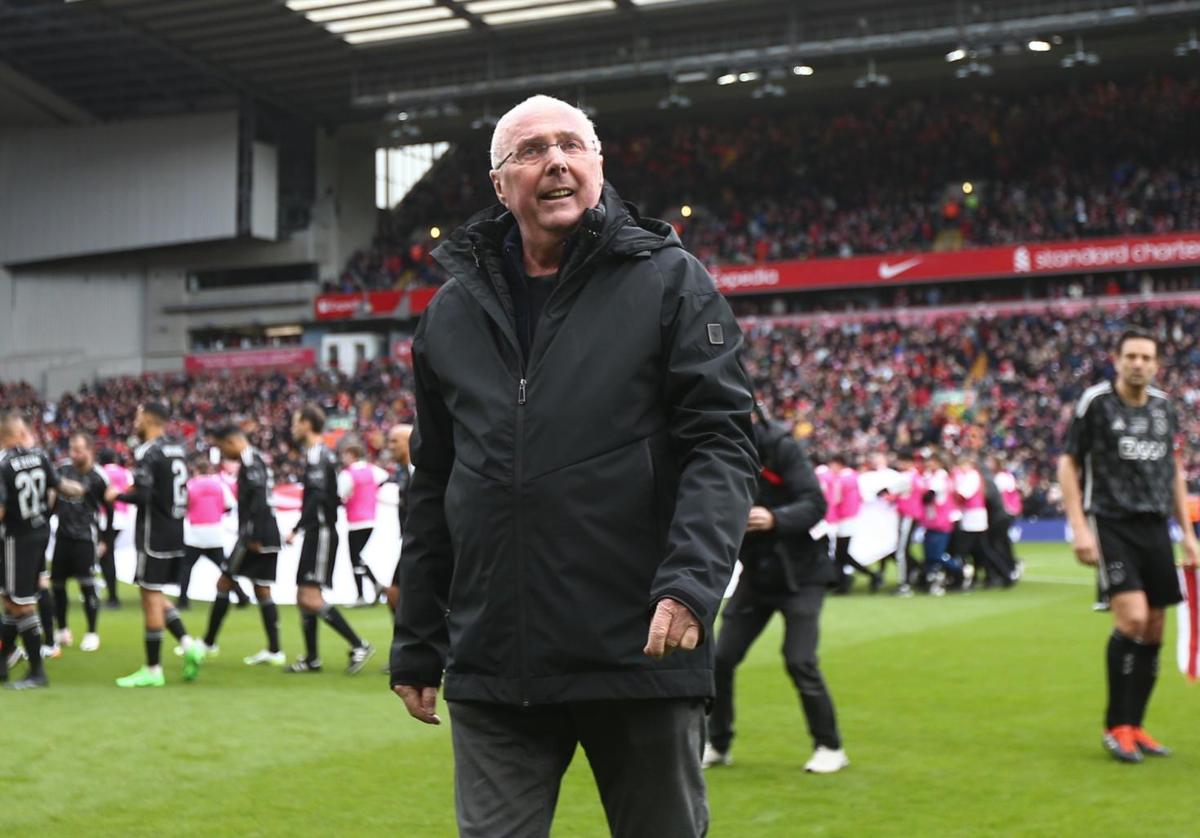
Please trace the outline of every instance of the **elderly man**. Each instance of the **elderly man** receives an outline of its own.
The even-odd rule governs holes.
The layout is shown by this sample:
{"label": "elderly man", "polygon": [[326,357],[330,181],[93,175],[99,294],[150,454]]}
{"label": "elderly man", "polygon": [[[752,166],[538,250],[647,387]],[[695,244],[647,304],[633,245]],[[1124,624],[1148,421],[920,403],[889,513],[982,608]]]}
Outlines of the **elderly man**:
{"label": "elderly man", "polygon": [[604,182],[599,140],[585,114],[558,100],[536,95],[507,113],[494,129],[491,178],[501,205],[475,216],[434,253],[451,277],[425,313],[413,342],[417,417],[412,442],[413,463],[391,666],[391,683],[413,717],[437,725],[436,696],[443,679],[453,721],[458,825],[462,836],[548,835],[562,774],[582,743],[614,835],[694,836],[706,833],[708,817],[701,767],[705,700],[713,694],[712,626],[747,521],[758,468],[749,417],[753,399],[737,358],[741,332],[711,278],[664,222],[641,218]]}

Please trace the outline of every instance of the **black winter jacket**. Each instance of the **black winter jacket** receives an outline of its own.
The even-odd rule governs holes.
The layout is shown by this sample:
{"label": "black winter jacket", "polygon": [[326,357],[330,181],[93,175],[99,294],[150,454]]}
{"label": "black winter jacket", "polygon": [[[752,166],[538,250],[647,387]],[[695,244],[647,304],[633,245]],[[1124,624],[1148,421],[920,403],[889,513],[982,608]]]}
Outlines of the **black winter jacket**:
{"label": "black winter jacket", "polygon": [[710,276],[665,223],[641,218],[606,185],[600,205],[587,211],[557,285],[542,311],[526,363],[515,332],[512,299],[502,272],[502,241],[516,220],[499,206],[477,215],[433,254],[450,275],[422,318],[412,343],[417,416],[412,441],[413,475],[399,571],[400,596],[391,657],[391,682],[432,687],[445,678],[445,698],[525,705],[585,700],[706,696],[712,693],[712,644],[655,661],[642,655],[653,607],[666,596],[686,604],[703,623],[707,639],[732,569],[748,515],[757,467],[751,435],[749,384],[736,358],[742,335]]}
{"label": "black winter jacket", "polygon": [[835,578],[834,567],[828,556],[821,553],[808,531],[825,516],[827,504],[815,472],[801,444],[784,427],[757,423],[754,429],[758,453],[763,467],[759,477],[755,505],[768,508],[775,517],[775,528],[770,531],[747,533],[741,551],[743,570],[738,585],[747,584],[757,592],[768,594],[793,593],[806,585],[825,585]]}

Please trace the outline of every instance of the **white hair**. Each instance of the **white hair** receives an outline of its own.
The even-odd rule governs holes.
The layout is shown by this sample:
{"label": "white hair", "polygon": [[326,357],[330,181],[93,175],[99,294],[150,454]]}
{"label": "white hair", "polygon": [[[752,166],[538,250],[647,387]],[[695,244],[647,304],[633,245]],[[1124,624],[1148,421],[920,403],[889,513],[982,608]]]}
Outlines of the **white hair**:
{"label": "white hair", "polygon": [[498,121],[493,132],[490,149],[491,166],[494,170],[511,150],[512,128],[517,119],[530,111],[548,107],[562,108],[574,112],[586,125],[591,136],[583,138],[593,143],[595,151],[600,152],[600,142],[594,124],[588,115],[579,108],[565,101],[543,94],[538,94],[528,98],[507,111]]}

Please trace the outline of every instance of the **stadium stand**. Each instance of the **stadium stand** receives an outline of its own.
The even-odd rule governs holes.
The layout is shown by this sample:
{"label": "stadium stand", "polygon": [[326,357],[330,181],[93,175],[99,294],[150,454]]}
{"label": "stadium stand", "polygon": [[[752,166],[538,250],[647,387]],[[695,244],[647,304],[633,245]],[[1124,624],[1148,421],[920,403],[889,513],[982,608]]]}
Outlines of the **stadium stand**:
{"label": "stadium stand", "polygon": [[[942,94],[861,108],[758,115],[743,121],[665,123],[650,127],[600,126],[605,156],[621,193],[649,215],[673,220],[690,250],[710,264],[927,250],[1129,234],[1161,233],[1200,227],[1200,156],[1192,139],[1200,133],[1200,81],[1153,74],[1140,82],[1104,82],[1039,92]],[[381,213],[373,248],[355,253],[332,290],[348,291],[439,282],[439,274],[427,256],[436,242],[428,236],[431,223],[448,231],[493,200],[484,146],[463,144],[441,161],[393,211]],[[679,216],[683,203],[693,208],[689,219]]]}

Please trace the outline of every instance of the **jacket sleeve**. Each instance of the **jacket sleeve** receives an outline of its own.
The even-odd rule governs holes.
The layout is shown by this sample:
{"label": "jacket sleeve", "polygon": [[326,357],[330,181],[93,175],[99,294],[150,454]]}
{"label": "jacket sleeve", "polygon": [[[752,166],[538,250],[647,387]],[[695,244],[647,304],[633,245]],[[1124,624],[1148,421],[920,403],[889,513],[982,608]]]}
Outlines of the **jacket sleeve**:
{"label": "jacket sleeve", "polygon": [[818,480],[807,456],[800,444],[790,437],[784,437],[777,446],[779,472],[792,497],[789,503],[772,509],[778,534],[788,536],[805,534],[824,518],[827,508],[827,504]]}
{"label": "jacket sleeve", "polygon": [[399,603],[396,610],[390,665],[391,685],[440,686],[449,644],[446,613],[453,562],[452,544],[444,509],[445,492],[455,455],[451,419],[428,361],[423,331],[431,312],[427,311],[413,341],[414,392],[416,413],[410,453],[415,467],[407,493],[407,514],[403,529],[403,545],[398,568]]}
{"label": "jacket sleeve", "polygon": [[665,372],[664,395],[670,435],[679,473],[673,516],[669,526],[665,556],[652,583],[650,605],[668,596],[686,605],[701,622],[708,636],[730,578],[742,540],[759,470],[750,420],[752,397],[749,382],[737,356],[742,342],[740,330],[728,304],[701,263],[685,253],[664,277],[665,286],[662,319]]}

